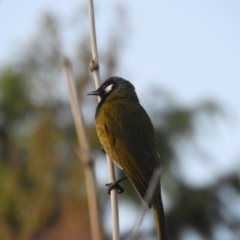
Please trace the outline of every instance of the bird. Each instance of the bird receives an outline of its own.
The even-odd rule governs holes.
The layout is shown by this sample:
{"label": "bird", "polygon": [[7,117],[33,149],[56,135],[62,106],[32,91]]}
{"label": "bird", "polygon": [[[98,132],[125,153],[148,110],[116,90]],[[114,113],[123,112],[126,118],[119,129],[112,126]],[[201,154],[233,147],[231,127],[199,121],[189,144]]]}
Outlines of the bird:
{"label": "bird", "polygon": [[145,202],[150,209],[152,207],[154,216],[158,240],[169,240],[167,225],[161,195],[160,181],[159,180],[152,196],[150,196],[150,201],[146,201],[147,188],[152,177],[155,169],[160,166],[160,157],[158,151],[153,125],[147,113],[140,103],[134,87],[131,82],[120,77],[113,76],[109,78],[96,90],[87,94],[100,96],[100,100],[96,109],[95,118],[96,131],[104,151],[117,166],[124,171],[124,172],[136,191]]}

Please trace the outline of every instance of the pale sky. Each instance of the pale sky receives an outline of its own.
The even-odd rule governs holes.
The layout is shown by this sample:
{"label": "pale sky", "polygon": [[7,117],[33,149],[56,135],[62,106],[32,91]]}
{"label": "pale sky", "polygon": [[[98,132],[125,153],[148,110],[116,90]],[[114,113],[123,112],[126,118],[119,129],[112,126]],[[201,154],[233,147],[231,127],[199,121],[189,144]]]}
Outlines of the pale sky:
{"label": "pale sky", "polygon": [[[147,104],[143,101],[150,91],[152,85],[158,85],[168,90],[178,101],[188,105],[207,99],[215,101],[222,105],[231,117],[213,126],[213,133],[209,135],[203,134],[202,145],[212,153],[214,158],[224,165],[224,169],[238,166],[240,169],[240,151],[240,106],[240,43],[240,1],[225,1],[216,0],[210,1],[152,1],[122,0],[110,1],[105,0],[100,3],[95,0],[98,43],[105,44],[107,40],[104,32],[110,21],[117,31],[118,25],[114,21],[114,6],[122,4],[126,7],[129,23],[129,32],[126,36],[125,47],[121,57],[122,63],[115,75],[121,76],[133,82],[143,105]],[[41,15],[44,11],[52,11],[64,17],[76,12],[76,8],[85,3],[85,1],[72,0],[68,1],[52,1],[42,0],[37,1],[23,0],[19,1],[9,0],[0,0],[0,62],[3,66],[22,45],[27,43],[35,31]]]}

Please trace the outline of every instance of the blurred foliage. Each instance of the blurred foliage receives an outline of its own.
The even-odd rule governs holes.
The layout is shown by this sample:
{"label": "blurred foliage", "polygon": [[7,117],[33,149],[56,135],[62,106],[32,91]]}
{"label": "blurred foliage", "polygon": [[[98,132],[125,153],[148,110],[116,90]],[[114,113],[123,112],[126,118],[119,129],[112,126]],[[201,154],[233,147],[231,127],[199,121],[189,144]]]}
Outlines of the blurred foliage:
{"label": "blurred foliage", "polygon": [[[67,26],[62,24],[59,18],[47,13],[43,18],[36,35],[22,50],[21,56],[8,67],[3,67],[0,73],[0,231],[0,239],[90,239],[89,220],[87,208],[86,192],[82,167],[75,153],[77,140],[63,78],[59,63],[64,47],[63,41],[66,28],[71,28],[71,35],[78,28],[80,19],[70,19]],[[229,208],[239,197],[239,179],[236,172],[218,178],[213,184],[199,188],[195,188],[184,181],[180,176],[178,167],[181,163],[179,153],[179,145],[185,141],[189,143],[195,139],[198,135],[196,120],[202,118],[209,119],[219,111],[217,106],[209,101],[196,106],[185,107],[175,103],[173,99],[164,101],[164,107],[153,110],[151,115],[156,129],[156,135],[164,167],[163,182],[163,188],[171,203],[167,216],[170,234],[173,239],[183,239],[184,231],[193,230],[204,239],[215,239],[215,228],[223,226],[228,229],[239,239],[240,216]],[[92,100],[85,101],[86,92],[94,87],[90,81],[91,77],[88,68],[88,63],[90,59],[90,50],[88,32],[82,31],[70,50],[75,53],[70,57],[73,61],[76,83],[80,101],[84,108],[93,111],[97,103]],[[107,77],[112,76],[119,63],[120,52],[124,44],[124,38],[125,24],[114,34],[109,34],[109,41],[107,49],[100,48],[100,55],[104,56],[101,65],[102,75]],[[93,120],[88,120],[87,125],[87,132],[92,149],[98,154],[100,150],[100,145],[97,138]],[[100,211],[103,220],[107,202],[108,196],[106,189],[99,193]],[[126,190],[123,196],[134,201],[137,197],[128,183],[124,183]],[[153,225],[152,231],[141,234],[145,240],[156,233]],[[121,8],[118,21],[123,22],[124,13]],[[162,101],[157,93],[154,101]],[[81,9],[81,13],[85,16],[86,12]]]}

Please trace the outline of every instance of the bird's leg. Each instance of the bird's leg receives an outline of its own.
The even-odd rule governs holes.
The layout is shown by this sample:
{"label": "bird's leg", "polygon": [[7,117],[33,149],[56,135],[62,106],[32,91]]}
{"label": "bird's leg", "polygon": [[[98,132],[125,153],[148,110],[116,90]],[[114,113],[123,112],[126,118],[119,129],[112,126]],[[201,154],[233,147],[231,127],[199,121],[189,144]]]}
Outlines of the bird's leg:
{"label": "bird's leg", "polygon": [[[119,184],[120,182],[127,178],[126,176],[122,178],[121,178],[115,182],[113,183],[109,183],[104,185],[108,186],[108,194],[110,194],[111,190],[117,188],[119,194],[120,193],[124,192],[124,190]],[[106,152],[104,148],[102,147],[101,149],[102,153],[106,154]]]}
{"label": "bird's leg", "polygon": [[124,190],[119,184],[120,182],[127,178],[127,176],[125,176],[121,178],[113,183],[109,183],[104,185],[108,186],[108,194],[110,194],[111,190],[115,189],[116,188],[119,194],[123,192],[124,192]]}
{"label": "bird's leg", "polygon": [[103,154],[107,154],[106,153],[103,147],[102,146],[101,150]]}

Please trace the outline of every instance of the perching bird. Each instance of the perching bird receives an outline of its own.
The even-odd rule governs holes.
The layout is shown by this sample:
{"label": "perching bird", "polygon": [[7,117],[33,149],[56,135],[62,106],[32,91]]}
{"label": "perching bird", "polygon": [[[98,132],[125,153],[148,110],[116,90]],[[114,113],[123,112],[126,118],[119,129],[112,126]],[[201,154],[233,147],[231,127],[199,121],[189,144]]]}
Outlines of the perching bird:
{"label": "perching bird", "polygon": [[[122,169],[140,196],[144,199],[146,194],[147,189],[155,169],[160,166],[160,159],[157,148],[153,126],[151,121],[148,115],[144,109],[140,104],[134,87],[130,82],[119,77],[111,77],[104,82],[96,91],[92,91],[87,95],[98,95],[101,99],[97,107],[95,118],[96,127],[98,136],[104,150],[115,164]],[[151,202],[146,202],[149,208],[152,206],[155,220],[158,239],[165,240],[169,240],[162,201],[159,180],[159,183],[151,199]]]}

